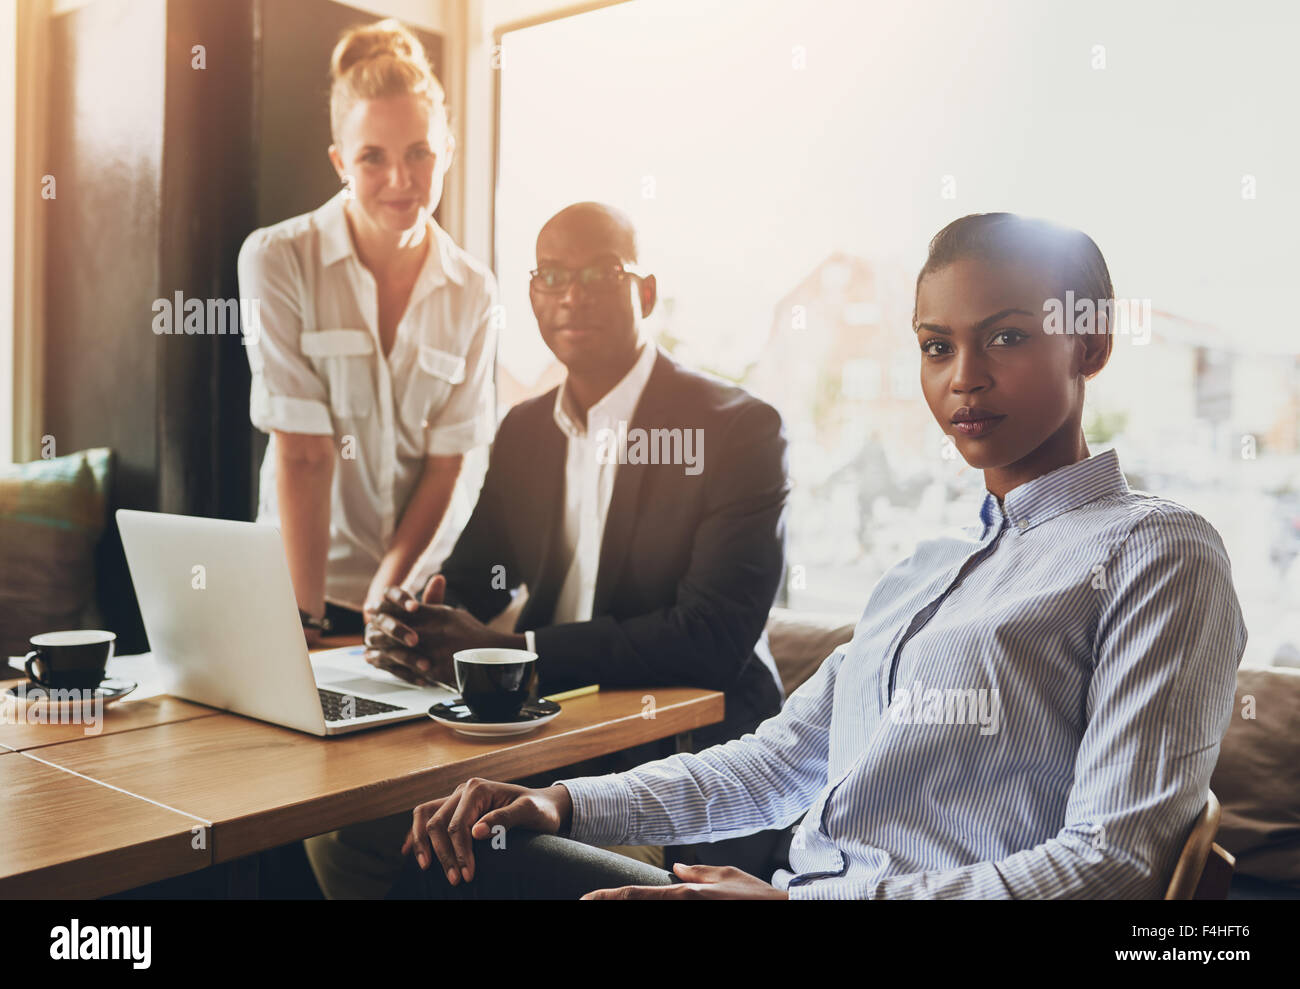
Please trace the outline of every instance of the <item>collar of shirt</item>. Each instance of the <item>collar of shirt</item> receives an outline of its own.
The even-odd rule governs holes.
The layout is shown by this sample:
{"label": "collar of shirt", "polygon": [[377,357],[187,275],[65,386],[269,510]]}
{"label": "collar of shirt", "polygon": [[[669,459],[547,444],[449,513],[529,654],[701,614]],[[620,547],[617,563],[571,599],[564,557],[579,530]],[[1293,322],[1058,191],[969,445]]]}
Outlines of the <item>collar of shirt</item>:
{"label": "collar of shirt", "polygon": [[986,493],[979,515],[985,526],[999,526],[1007,521],[1021,533],[1085,504],[1107,496],[1127,494],[1130,489],[1118,462],[1117,451],[1111,449],[1040,476],[1009,491],[1001,504],[991,492]]}
{"label": "collar of shirt", "polygon": [[[408,303],[408,310],[423,295],[449,280],[464,286],[467,273],[463,262],[455,256],[451,239],[430,216],[429,223],[433,239]],[[341,191],[320,207],[315,214],[315,224],[320,231],[321,263],[327,267],[347,257],[354,257],[360,265],[345,213],[346,191]]]}
{"label": "collar of shirt", "polygon": [[570,414],[569,405],[565,400],[567,393],[567,378],[557,390],[553,416],[558,428],[570,439],[584,437],[603,427],[614,428],[619,420],[630,423],[649,377],[657,355],[657,347],[648,341],[643,341],[640,356],[623,379],[587,411],[586,428],[581,427]]}

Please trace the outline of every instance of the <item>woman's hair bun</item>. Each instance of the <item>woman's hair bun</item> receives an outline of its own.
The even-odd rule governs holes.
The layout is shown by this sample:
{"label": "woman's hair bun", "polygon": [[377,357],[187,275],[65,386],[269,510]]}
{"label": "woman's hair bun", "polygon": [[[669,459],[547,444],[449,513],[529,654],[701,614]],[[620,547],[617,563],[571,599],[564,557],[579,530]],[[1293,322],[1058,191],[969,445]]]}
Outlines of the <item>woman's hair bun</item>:
{"label": "woman's hair bun", "polygon": [[331,73],[334,80],[344,77],[356,64],[374,58],[389,57],[414,63],[428,71],[428,62],[423,46],[415,35],[397,20],[391,18],[370,24],[355,27],[346,32],[336,45],[331,58]]}
{"label": "woman's hair bun", "polygon": [[444,90],[431,68],[423,46],[414,33],[395,19],[385,19],[374,23],[356,26],[346,31],[336,44],[331,57],[330,115],[333,138],[338,143],[342,122],[351,106],[358,101],[406,94],[416,96],[423,100],[433,113],[440,114],[445,126],[447,119]]}

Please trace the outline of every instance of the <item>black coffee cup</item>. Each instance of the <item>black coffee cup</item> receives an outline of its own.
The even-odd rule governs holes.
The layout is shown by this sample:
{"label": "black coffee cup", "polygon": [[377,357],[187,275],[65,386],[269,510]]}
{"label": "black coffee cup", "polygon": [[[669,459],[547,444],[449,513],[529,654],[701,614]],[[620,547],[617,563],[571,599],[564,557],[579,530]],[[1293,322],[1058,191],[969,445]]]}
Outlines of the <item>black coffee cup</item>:
{"label": "black coffee cup", "polygon": [[94,689],[105,679],[107,662],[113,655],[116,636],[113,632],[98,630],[66,630],[39,634],[29,639],[33,649],[25,658],[26,673],[32,681],[42,686],[57,689]]}
{"label": "black coffee cup", "polygon": [[537,654],[524,650],[497,648],[481,648],[457,651],[453,657],[457,684],[465,704],[477,719],[486,723],[501,723],[513,721],[519,714],[524,704],[535,694]]}

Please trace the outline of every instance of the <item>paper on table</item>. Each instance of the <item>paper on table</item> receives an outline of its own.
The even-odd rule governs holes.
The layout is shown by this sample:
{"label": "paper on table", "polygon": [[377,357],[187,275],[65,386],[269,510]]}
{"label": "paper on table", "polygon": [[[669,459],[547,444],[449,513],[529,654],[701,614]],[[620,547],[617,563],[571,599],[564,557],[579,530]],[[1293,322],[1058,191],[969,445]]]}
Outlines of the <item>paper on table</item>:
{"label": "paper on table", "polygon": [[110,676],[136,681],[139,686],[130,697],[139,699],[165,693],[168,686],[151,653],[131,655],[116,656],[108,662],[107,672]]}
{"label": "paper on table", "polygon": [[317,683],[335,690],[351,692],[405,706],[424,707],[454,699],[458,696],[457,691],[435,687],[417,687],[372,666],[364,660],[365,646],[358,645],[313,651],[310,657]]}

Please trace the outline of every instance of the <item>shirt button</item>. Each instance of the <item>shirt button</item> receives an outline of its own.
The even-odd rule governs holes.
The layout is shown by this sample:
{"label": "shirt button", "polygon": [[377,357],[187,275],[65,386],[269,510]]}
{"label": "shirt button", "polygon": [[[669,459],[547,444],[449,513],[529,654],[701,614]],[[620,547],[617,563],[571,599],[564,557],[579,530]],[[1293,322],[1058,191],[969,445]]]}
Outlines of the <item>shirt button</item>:
{"label": "shirt button", "polygon": [[1029,524],[1027,520],[1021,519],[1015,523],[1016,527],[1021,531],[1027,529]]}

